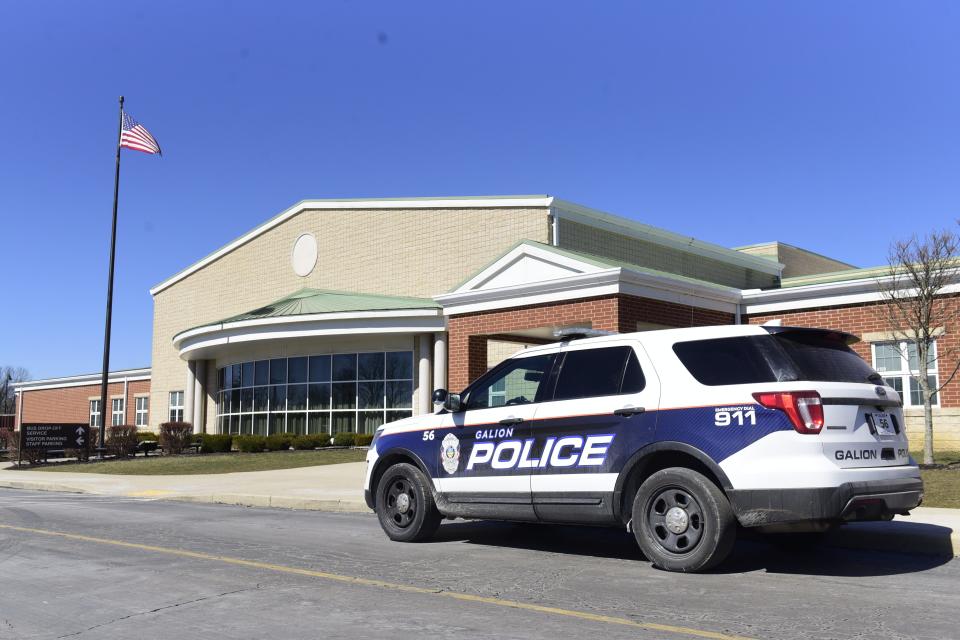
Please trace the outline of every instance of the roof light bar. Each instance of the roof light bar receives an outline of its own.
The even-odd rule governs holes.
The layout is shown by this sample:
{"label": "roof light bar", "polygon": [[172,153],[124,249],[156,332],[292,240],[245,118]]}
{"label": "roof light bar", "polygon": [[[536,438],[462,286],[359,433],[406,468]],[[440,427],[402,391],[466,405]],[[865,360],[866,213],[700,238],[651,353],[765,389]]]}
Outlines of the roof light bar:
{"label": "roof light bar", "polygon": [[561,341],[567,341],[581,339],[611,335],[614,335],[615,332],[584,327],[569,327],[567,328],[558,328],[553,330],[553,336]]}

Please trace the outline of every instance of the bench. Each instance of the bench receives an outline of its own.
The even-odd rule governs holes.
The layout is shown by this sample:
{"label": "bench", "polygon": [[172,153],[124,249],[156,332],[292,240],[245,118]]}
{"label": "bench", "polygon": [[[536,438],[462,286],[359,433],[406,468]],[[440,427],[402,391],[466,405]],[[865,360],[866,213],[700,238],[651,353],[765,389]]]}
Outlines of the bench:
{"label": "bench", "polygon": [[156,452],[158,448],[158,442],[154,441],[142,441],[138,443],[138,444],[133,453],[134,457],[139,453],[143,453],[144,457],[148,457],[151,452]]}
{"label": "bench", "polygon": [[[181,453],[190,452],[198,454],[200,453],[201,446],[201,442],[196,442],[190,443],[184,445],[182,449]],[[159,451],[165,455],[167,455],[164,447],[160,446],[156,446],[153,450]]]}

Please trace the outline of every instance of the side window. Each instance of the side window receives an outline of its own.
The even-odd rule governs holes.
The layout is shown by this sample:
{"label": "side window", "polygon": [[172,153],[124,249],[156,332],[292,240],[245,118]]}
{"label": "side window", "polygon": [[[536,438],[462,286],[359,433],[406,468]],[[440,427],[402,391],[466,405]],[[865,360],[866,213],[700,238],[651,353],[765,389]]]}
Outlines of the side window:
{"label": "side window", "polygon": [[767,356],[770,349],[776,346],[769,336],[747,336],[679,342],[673,345],[673,351],[692,376],[701,384],[710,386],[773,382],[778,381],[778,375],[773,369]]}
{"label": "side window", "polygon": [[540,355],[509,360],[486,376],[478,380],[475,386],[468,391],[466,406],[467,410],[525,404],[539,401],[554,358],[555,354]]}
{"label": "side window", "polygon": [[645,388],[645,377],[635,352],[630,348],[620,391],[621,394],[629,394],[638,393]]}
{"label": "side window", "polygon": [[559,375],[553,400],[562,400],[617,395],[623,393],[634,393],[642,390],[645,384],[644,378],[635,354],[631,348],[626,346],[613,347],[570,351],[566,353]]}

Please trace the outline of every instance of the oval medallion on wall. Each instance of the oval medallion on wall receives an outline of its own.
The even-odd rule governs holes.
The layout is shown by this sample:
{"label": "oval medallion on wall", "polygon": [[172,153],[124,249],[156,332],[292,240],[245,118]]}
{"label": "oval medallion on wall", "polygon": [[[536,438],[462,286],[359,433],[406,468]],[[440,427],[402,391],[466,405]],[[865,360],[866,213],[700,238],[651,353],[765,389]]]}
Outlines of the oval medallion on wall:
{"label": "oval medallion on wall", "polygon": [[291,254],[291,262],[294,272],[299,276],[304,277],[309,275],[313,270],[316,264],[318,257],[318,251],[316,239],[311,233],[304,233],[295,240]]}

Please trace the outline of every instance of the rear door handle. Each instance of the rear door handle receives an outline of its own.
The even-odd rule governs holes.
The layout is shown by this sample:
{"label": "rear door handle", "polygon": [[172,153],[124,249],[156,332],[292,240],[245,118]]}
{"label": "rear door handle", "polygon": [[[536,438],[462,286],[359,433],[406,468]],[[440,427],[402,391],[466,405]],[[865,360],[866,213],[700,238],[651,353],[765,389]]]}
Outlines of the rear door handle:
{"label": "rear door handle", "polygon": [[504,426],[515,425],[523,422],[523,418],[513,417],[509,417],[499,421],[499,424]]}
{"label": "rear door handle", "polygon": [[624,407],[613,411],[614,415],[622,417],[630,417],[634,415],[641,414],[645,412],[645,407]]}

